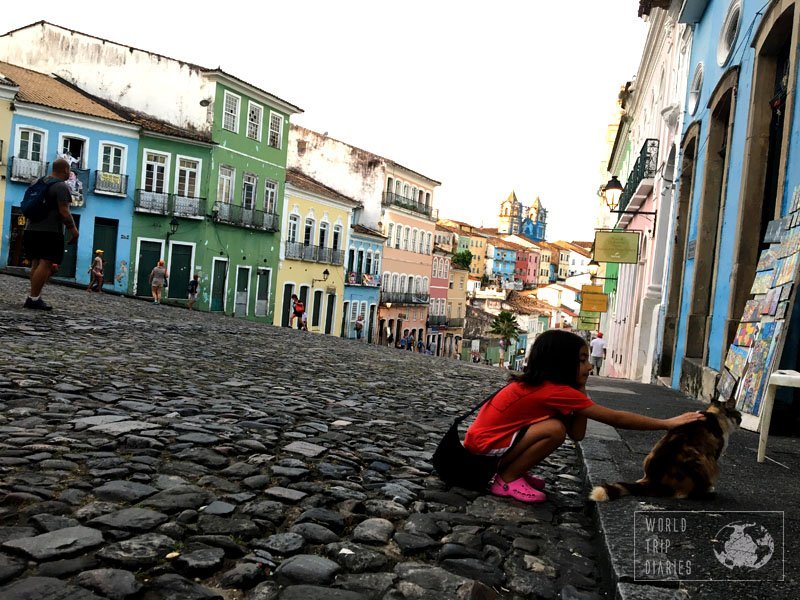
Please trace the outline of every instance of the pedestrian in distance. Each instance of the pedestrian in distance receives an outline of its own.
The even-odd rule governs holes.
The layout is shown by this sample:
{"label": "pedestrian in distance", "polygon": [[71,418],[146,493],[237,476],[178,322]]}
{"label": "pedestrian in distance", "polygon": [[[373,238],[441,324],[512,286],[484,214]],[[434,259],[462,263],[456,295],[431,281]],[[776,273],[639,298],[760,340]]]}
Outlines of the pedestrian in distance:
{"label": "pedestrian in distance", "polygon": [[29,309],[50,311],[52,307],[41,299],[41,292],[48,280],[58,269],[63,259],[65,238],[64,228],[71,234],[69,244],[76,244],[79,233],[70,211],[71,191],[65,182],[69,179],[70,169],[68,161],[60,158],[54,161],[51,174],[47,177],[36,181],[31,187],[44,183],[47,187],[44,193],[44,202],[46,210],[44,217],[38,220],[27,219],[23,235],[23,247],[25,255],[31,261],[30,276],[30,292],[23,306]]}
{"label": "pedestrian in distance", "polygon": [[98,292],[102,292],[102,288],[104,281],[103,275],[105,262],[103,258],[104,251],[101,249],[97,249],[89,270],[90,281],[87,288],[87,292],[93,291]]}
{"label": "pedestrian in distance", "polygon": [[406,349],[407,340],[408,342],[407,336],[402,336],[399,341],[398,343],[398,347],[402,350]]}
{"label": "pedestrian in distance", "polygon": [[290,328],[292,327],[295,319],[297,319],[297,329],[299,330],[303,329],[303,315],[305,312],[305,304],[296,294],[292,294],[291,298],[292,300],[292,313],[289,324]]}
{"label": "pedestrian in distance", "polygon": [[424,341],[420,338],[417,343],[417,352],[420,353],[424,353],[425,349],[425,345]]}
{"label": "pedestrian in distance", "polygon": [[530,351],[526,368],[522,373],[510,376],[510,382],[482,407],[466,434],[463,447],[475,454],[501,457],[496,475],[489,484],[489,493],[499,496],[509,496],[520,501],[531,503],[545,501],[544,480],[529,473],[530,469],[540,463],[559,447],[569,437],[576,442],[584,438],[588,418],[619,428],[639,430],[667,430],[705,418],[700,412],[690,412],[668,419],[657,419],[630,412],[610,409],[593,402],[587,395],[586,383],[592,367],[589,361],[589,349],[585,341],[577,335],[563,330],[548,330],[537,337]]}
{"label": "pedestrian in distance", "polygon": [[359,314],[353,326],[354,328],[356,339],[360,340],[362,336],[363,326],[363,315]]}
{"label": "pedestrian in distance", "polygon": [[590,360],[592,367],[592,374],[599,376],[602,365],[606,355],[606,342],[603,338],[603,332],[598,332],[597,337],[592,340],[589,345],[590,347]]}
{"label": "pedestrian in distance", "polygon": [[158,261],[157,265],[152,270],[149,276],[149,281],[151,288],[153,299],[153,304],[160,304],[161,302],[163,289],[168,285],[168,274],[166,269],[164,259]]}
{"label": "pedestrian in distance", "polygon": [[197,296],[199,287],[199,274],[195,274],[192,279],[189,281],[187,290],[188,292],[188,301],[187,306],[189,310],[193,310],[193,307],[196,301]]}

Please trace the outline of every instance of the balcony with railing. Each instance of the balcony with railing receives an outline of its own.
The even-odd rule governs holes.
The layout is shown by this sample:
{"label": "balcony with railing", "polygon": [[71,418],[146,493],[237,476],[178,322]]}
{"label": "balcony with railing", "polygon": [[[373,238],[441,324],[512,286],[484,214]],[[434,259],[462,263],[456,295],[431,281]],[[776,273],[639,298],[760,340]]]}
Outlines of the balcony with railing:
{"label": "balcony with railing", "polygon": [[95,181],[94,192],[100,194],[115,195],[119,195],[123,196],[127,194],[128,176],[123,174],[107,172],[99,170],[95,172]]}
{"label": "balcony with railing", "polygon": [[212,214],[214,221],[240,227],[256,229],[273,232],[278,230],[279,219],[277,214],[262,211],[252,208],[246,208],[242,206],[219,202],[215,202]]}
{"label": "balcony with railing", "polygon": [[456,328],[463,327],[465,321],[464,317],[447,317],[447,326],[449,327]]}
{"label": "balcony with railing", "polygon": [[445,326],[447,323],[447,317],[444,315],[429,315],[427,321],[429,326]]}
{"label": "balcony with railing", "polygon": [[134,208],[136,212],[163,215],[170,215],[179,217],[201,219],[205,217],[206,203],[206,198],[195,198],[172,194],[153,192],[137,189],[134,200]]}
{"label": "balcony with railing", "polygon": [[433,208],[429,205],[401,195],[390,192],[383,192],[382,206],[395,206],[409,210],[418,213],[422,214],[434,220],[438,220],[438,210]]}
{"label": "balcony with railing", "polygon": [[343,264],[344,253],[340,250],[322,246],[307,245],[300,242],[285,242],[285,258],[289,259],[302,260],[308,262],[312,262],[339,265]]}
{"label": "balcony with railing", "polygon": [[353,286],[376,287],[380,287],[381,276],[377,274],[370,274],[357,271],[350,271],[347,275],[347,284]]}
{"label": "balcony with railing", "polygon": [[48,174],[49,163],[45,162],[31,160],[18,157],[11,157],[10,162],[11,180],[26,183],[31,183]]}
{"label": "balcony with railing", "polygon": [[430,299],[429,293],[414,293],[406,292],[384,291],[381,294],[381,302],[384,304],[388,303],[399,304],[427,304]]}
{"label": "balcony with railing", "polygon": [[654,179],[658,166],[659,140],[650,138],[645,141],[629,175],[620,200],[618,209],[621,211],[638,208],[647,197],[653,189]]}

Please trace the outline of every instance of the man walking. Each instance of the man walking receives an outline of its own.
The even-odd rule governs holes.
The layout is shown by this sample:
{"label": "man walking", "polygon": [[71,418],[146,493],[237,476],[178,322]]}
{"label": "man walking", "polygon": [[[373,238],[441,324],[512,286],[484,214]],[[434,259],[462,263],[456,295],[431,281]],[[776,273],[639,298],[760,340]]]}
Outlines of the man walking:
{"label": "man walking", "polygon": [[597,337],[590,342],[590,362],[592,366],[592,375],[599,375],[602,364],[606,354],[606,342],[603,338],[603,332],[598,332]]}
{"label": "man walking", "polygon": [[57,271],[64,257],[64,227],[72,234],[69,243],[76,244],[79,233],[70,212],[71,192],[66,183],[70,174],[70,166],[68,161],[60,158],[54,161],[51,175],[44,180],[49,186],[45,193],[45,200],[48,211],[44,218],[34,222],[28,218],[23,235],[23,247],[25,254],[31,261],[30,277],[31,285],[30,294],[23,306],[29,309],[50,311],[52,307],[44,302],[40,297],[42,289],[53,273]]}

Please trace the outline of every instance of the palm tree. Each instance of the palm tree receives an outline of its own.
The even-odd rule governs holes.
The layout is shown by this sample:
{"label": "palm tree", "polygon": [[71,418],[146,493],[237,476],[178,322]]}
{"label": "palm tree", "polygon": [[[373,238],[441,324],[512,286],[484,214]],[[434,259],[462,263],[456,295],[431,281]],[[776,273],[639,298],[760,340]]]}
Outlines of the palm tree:
{"label": "palm tree", "polygon": [[[509,311],[501,311],[493,320],[491,327],[489,331],[494,334],[499,335],[503,343],[504,350],[509,350],[512,340],[516,340],[523,331],[518,325],[517,320],[515,315]],[[501,359],[501,369],[505,360]]]}

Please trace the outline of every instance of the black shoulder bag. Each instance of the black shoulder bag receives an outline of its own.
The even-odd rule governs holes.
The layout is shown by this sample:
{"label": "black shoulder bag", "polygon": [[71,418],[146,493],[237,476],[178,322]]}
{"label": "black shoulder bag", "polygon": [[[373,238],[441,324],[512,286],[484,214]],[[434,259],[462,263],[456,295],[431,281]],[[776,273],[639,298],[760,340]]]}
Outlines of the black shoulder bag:
{"label": "black shoulder bag", "polygon": [[495,392],[467,413],[455,419],[449,429],[440,442],[432,458],[432,463],[439,477],[447,484],[477,491],[485,491],[491,479],[496,473],[501,457],[497,456],[476,455],[467,450],[461,442],[458,429],[460,424],[492,399],[499,392]]}

